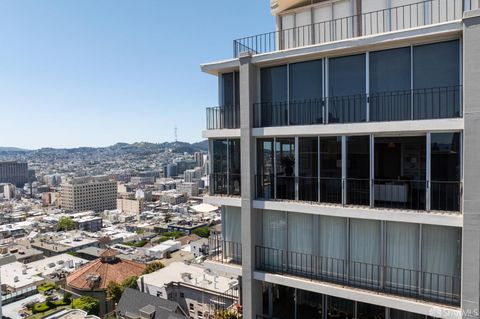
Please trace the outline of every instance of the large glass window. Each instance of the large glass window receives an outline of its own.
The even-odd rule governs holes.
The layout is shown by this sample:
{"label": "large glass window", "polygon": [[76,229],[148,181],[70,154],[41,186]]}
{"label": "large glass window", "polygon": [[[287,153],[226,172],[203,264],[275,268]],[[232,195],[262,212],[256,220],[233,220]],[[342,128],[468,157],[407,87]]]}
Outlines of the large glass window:
{"label": "large glass window", "polygon": [[374,169],[375,174],[374,185],[374,199],[375,207],[399,208],[421,210],[425,209],[426,191],[426,136],[413,136],[411,137],[375,137],[375,144]]}
{"label": "large glass window", "polygon": [[213,150],[213,162],[212,183],[211,187],[213,191],[213,194],[227,194],[228,182],[227,178],[228,170],[228,165],[227,163],[228,159],[227,150],[228,140],[213,140],[212,144]]}
{"label": "large glass window", "polygon": [[288,242],[288,253],[287,257],[289,262],[289,270],[296,272],[300,272],[300,274],[304,274],[307,272],[311,272],[315,259],[313,255],[314,251],[314,238],[313,219],[313,215],[307,214],[288,212],[288,230],[287,234]]}
{"label": "large glass window", "polygon": [[329,93],[328,105],[329,113],[329,123],[341,123],[366,121],[366,85],[365,62],[366,64],[365,54],[360,54],[351,56],[333,58],[329,60],[329,85],[328,83]]}
{"label": "large glass window", "polygon": [[223,213],[222,228],[224,242],[221,248],[224,252],[224,258],[225,258],[239,262],[241,261],[241,209],[237,207],[222,206]]}
{"label": "large glass window", "polygon": [[338,217],[326,216],[319,216],[319,244],[320,264],[320,271],[329,275],[336,275],[342,278],[347,272],[348,265],[346,264],[347,256],[347,219]]}
{"label": "large glass window", "polygon": [[335,319],[339,318],[344,319],[351,319],[355,318],[355,302],[351,300],[329,296],[328,295],[327,302],[327,319]]}
{"label": "large glass window", "polygon": [[320,137],[320,201],[330,203],[342,203],[342,198],[342,141],[342,137]]}
{"label": "large glass window", "polygon": [[211,175],[211,189],[213,190],[213,194],[240,195],[241,191],[240,168],[240,139],[226,139],[224,140],[213,140],[212,144],[213,160],[213,171]]}
{"label": "large glass window", "polygon": [[303,137],[299,139],[299,175],[298,179],[299,195],[299,200],[312,201],[318,201],[318,137]]}
{"label": "large glass window", "polygon": [[370,136],[347,136],[347,179],[346,184],[347,192],[347,196],[346,200],[348,204],[363,205],[369,205],[370,199]]}
{"label": "large glass window", "polygon": [[456,117],[460,116],[461,89],[459,88],[460,80],[460,61],[459,40],[423,45],[414,47],[413,54],[414,117],[416,119],[435,118]]}
{"label": "large glass window", "polygon": [[257,194],[255,195],[259,198],[269,199],[273,198],[274,192],[274,158],[273,143],[273,139],[257,139],[257,171],[256,182],[257,188],[256,187]]}
{"label": "large glass window", "polygon": [[222,74],[220,83],[221,85],[220,91],[221,93],[221,106],[223,106],[224,124],[224,128],[238,128],[240,121],[240,115],[239,111],[240,105],[239,96],[240,98],[239,89],[239,72],[235,72],[227,73]]}
{"label": "large glass window", "polygon": [[276,199],[295,199],[295,138],[277,138],[275,143],[276,163]]}
{"label": "large glass window", "polygon": [[460,133],[431,133],[431,209],[435,210],[456,211],[460,211],[460,180],[461,168],[460,145],[461,141],[460,137]]}
{"label": "large glass window", "polygon": [[411,47],[372,52],[369,55],[370,105],[370,121],[385,121],[406,120],[411,118]]}
{"label": "large glass window", "polygon": [[261,69],[261,102],[256,109],[256,117],[260,116],[260,119],[257,118],[257,122],[260,121],[263,126],[280,126],[288,124],[288,107],[287,94],[288,90],[287,85],[287,65],[280,66]]}
{"label": "large glass window", "polygon": [[321,124],[323,122],[322,113],[322,60],[311,61],[291,64],[289,66],[289,120],[291,125]]}

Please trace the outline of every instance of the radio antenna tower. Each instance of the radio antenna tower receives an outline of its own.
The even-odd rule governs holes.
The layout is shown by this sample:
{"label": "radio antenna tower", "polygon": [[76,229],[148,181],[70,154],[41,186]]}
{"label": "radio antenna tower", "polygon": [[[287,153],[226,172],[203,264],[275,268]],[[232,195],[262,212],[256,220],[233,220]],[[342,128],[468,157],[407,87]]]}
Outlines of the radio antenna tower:
{"label": "radio antenna tower", "polygon": [[174,135],[175,143],[179,142],[178,141],[177,134],[177,126],[175,126],[174,129]]}

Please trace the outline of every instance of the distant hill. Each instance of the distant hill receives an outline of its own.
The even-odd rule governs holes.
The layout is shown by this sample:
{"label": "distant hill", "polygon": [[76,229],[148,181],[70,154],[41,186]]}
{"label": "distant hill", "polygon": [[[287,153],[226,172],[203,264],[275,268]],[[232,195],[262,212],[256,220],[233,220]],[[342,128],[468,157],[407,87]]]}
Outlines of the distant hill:
{"label": "distant hill", "polygon": [[71,154],[78,153],[92,153],[101,152],[114,153],[140,153],[149,154],[161,152],[168,150],[175,153],[193,153],[199,151],[208,151],[208,140],[194,143],[180,142],[165,142],[161,143],[139,142],[132,143],[132,144],[120,142],[107,147],[88,147],[66,148],[51,148],[47,147],[36,150],[29,150],[12,147],[0,147],[0,154],[9,154],[28,153],[33,152],[38,154],[59,153]]}

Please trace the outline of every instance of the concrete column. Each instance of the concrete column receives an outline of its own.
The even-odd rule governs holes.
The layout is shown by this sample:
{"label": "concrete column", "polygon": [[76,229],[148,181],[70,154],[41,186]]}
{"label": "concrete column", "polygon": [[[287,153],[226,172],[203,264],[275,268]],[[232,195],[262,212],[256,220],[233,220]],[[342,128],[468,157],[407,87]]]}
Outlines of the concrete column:
{"label": "concrete column", "polygon": [[256,100],[257,84],[257,76],[258,68],[251,63],[251,55],[246,52],[240,56],[240,120],[241,142],[241,209],[242,227],[241,231],[242,243],[242,294],[244,318],[255,318],[257,314],[261,314],[262,300],[261,282],[255,281],[253,275],[255,268],[255,246],[261,243],[261,214],[253,208],[253,202],[255,190],[255,177],[253,173],[255,170],[255,141],[252,135],[253,119],[253,105]]}
{"label": "concrete column", "polygon": [[463,63],[464,71],[464,118],[465,122],[464,133],[464,190],[462,256],[462,308],[464,312],[464,318],[479,318],[480,282],[480,168],[478,164],[480,160],[480,92],[479,88],[480,78],[480,9],[464,13]]}

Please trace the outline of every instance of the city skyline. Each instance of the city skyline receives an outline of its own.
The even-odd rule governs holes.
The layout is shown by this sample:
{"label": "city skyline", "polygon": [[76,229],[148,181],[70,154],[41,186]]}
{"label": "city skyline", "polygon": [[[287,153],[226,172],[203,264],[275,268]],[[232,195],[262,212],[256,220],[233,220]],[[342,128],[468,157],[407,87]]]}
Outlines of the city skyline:
{"label": "city skyline", "polygon": [[[0,104],[3,110],[2,119],[3,128],[8,132],[0,141],[0,147],[15,147],[27,149],[51,148],[104,147],[120,142],[130,143],[144,141],[153,142],[174,141],[174,126],[178,128],[178,140],[189,142],[202,141],[201,132],[205,125],[205,107],[218,105],[217,80],[199,72],[199,64],[208,60],[230,58],[232,40],[252,33],[270,31],[273,21],[267,5],[258,7],[258,1],[210,1],[205,3],[193,2],[175,4],[153,1],[87,1],[66,3],[61,1],[41,2],[27,0],[23,1],[3,1],[0,5],[0,23],[5,49],[0,52]],[[234,15],[226,13],[234,10]]]}

